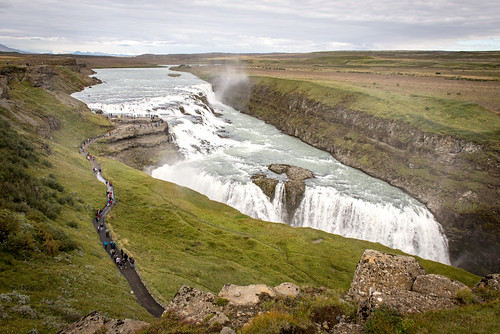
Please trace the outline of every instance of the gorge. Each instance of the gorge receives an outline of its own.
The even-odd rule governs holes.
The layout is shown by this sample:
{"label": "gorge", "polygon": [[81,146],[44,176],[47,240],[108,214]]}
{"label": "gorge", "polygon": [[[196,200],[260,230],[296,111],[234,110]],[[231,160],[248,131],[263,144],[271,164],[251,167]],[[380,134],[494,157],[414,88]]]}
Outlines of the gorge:
{"label": "gorge", "polygon": [[[282,222],[288,221],[293,226],[307,226],[350,237],[379,242],[406,252],[445,263],[449,263],[446,239],[442,233],[439,225],[425,207],[398,189],[358,171],[340,164],[327,153],[313,148],[296,139],[282,134],[274,127],[240,113],[219,101],[208,84],[189,74],[183,74],[179,77],[169,76],[170,71],[166,68],[153,69],[133,69],[99,70],[96,75],[106,83],[73,95],[88,104],[92,109],[115,115],[158,115],[169,124],[169,131],[184,158],[151,171],[153,176],[191,188],[215,200],[226,203],[253,217],[269,221]],[[273,163],[285,163],[312,170],[316,178],[307,180],[303,199],[292,217],[287,217],[289,210],[284,209],[283,192],[286,177],[268,170],[266,166]],[[279,180],[273,202],[250,180],[253,174],[271,175]]]}

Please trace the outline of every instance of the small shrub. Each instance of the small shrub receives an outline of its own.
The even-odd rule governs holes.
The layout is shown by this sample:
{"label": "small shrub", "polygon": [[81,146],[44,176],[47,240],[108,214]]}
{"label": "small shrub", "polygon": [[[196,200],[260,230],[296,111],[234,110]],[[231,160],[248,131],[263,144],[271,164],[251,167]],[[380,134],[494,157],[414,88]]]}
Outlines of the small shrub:
{"label": "small shrub", "polygon": [[227,305],[229,301],[229,300],[225,298],[217,297],[214,303],[215,303],[215,305],[223,307]]}
{"label": "small shrub", "polygon": [[466,288],[464,288],[457,291],[455,298],[459,303],[466,305],[477,303],[477,298],[471,290]]}
{"label": "small shrub", "polygon": [[366,333],[372,333],[377,334],[382,333],[393,334],[403,334],[410,333],[415,324],[413,320],[408,318],[404,318],[398,311],[391,310],[384,306],[382,306],[371,314],[368,319],[365,325]]}
{"label": "small shrub", "polygon": [[74,221],[70,221],[65,224],[68,226],[68,227],[77,229],[78,227],[78,223]]}
{"label": "small shrub", "polygon": [[31,308],[31,306],[27,305],[16,305],[11,308],[11,311],[19,314],[23,317],[28,318],[35,319],[37,318],[37,314],[36,311]]}
{"label": "small shrub", "polygon": [[271,311],[254,318],[250,321],[248,326],[242,328],[242,334],[256,334],[265,333],[270,334],[293,333],[306,333],[311,326],[311,323],[306,323],[300,319],[299,319],[288,313],[280,311]]}
{"label": "small shrub", "polygon": [[49,168],[53,167],[52,166],[52,163],[50,161],[43,159],[42,161],[41,159],[41,164]]}
{"label": "small shrub", "polygon": [[500,291],[498,290],[491,289],[487,287],[482,287],[474,289],[475,294],[478,296],[486,302],[497,300],[500,300]]}
{"label": "small shrub", "polygon": [[149,327],[144,333],[151,334],[202,334],[210,332],[206,328],[184,320],[177,316],[171,312],[167,312],[166,314],[162,316],[161,320],[155,324]]}

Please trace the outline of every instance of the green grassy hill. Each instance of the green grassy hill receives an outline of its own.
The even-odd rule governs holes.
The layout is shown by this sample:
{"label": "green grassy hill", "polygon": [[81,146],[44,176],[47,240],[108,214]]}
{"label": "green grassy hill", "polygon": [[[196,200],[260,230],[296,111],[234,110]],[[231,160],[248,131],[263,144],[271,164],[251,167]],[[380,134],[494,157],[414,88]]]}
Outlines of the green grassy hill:
{"label": "green grassy hill", "polygon": [[[151,321],[152,317],[136,302],[127,284],[106,255],[92,226],[92,219],[96,209],[105,206],[105,186],[96,180],[87,163],[78,153],[78,146],[85,138],[104,133],[110,126],[107,120],[90,112],[85,106],[71,99],[61,91],[61,87],[74,87],[84,82],[80,74],[57,76],[58,87],[53,91],[34,86],[33,82],[22,76],[9,77],[8,98],[2,100],[0,111],[1,138],[0,149],[2,160],[0,178],[2,184],[0,218],[0,333],[24,333],[36,328],[41,333],[52,332],[96,308],[111,317],[133,318]],[[345,238],[312,229],[291,227],[252,219],[225,205],[213,201],[193,191],[156,179],[116,161],[102,159],[103,173],[114,183],[117,203],[108,219],[114,238],[135,259],[138,272],[152,292],[164,303],[168,303],[180,286],[186,284],[216,293],[226,283],[243,285],[257,283],[277,284],[288,281],[304,286],[324,286],[342,293],[348,289],[356,265],[365,249],[370,248],[398,254],[402,253],[378,244]],[[419,260],[429,273],[440,273],[473,286],[480,278],[463,270],[430,261]],[[491,312],[471,322],[491,322]]]}

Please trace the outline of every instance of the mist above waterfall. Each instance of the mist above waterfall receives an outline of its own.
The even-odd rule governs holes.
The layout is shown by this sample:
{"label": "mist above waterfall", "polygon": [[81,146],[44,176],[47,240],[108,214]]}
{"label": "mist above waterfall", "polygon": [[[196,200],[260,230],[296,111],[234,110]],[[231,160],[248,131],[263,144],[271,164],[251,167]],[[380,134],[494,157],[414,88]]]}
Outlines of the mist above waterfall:
{"label": "mist above waterfall", "polygon": [[225,65],[222,69],[218,71],[213,81],[213,89],[218,100],[225,104],[231,105],[238,110],[244,110],[247,108],[250,97],[252,85],[247,75],[236,63],[232,65]]}

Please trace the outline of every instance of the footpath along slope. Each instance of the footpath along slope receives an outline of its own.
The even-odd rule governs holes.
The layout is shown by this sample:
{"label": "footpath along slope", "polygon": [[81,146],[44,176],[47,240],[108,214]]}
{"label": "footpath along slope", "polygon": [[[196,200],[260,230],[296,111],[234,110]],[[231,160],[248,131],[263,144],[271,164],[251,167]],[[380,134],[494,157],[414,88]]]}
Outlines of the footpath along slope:
{"label": "footpath along slope", "polygon": [[[115,263],[116,267],[128,282],[139,303],[150,313],[157,318],[161,317],[164,310],[163,306],[157,302],[147,289],[136,271],[131,265],[130,262],[126,262],[125,265],[121,266]],[[98,234],[102,246],[106,241],[108,246],[113,240],[109,234],[106,234],[106,226],[105,217],[111,210],[114,207],[116,199],[114,195],[114,191],[113,186],[106,182],[99,171],[100,169],[100,164],[96,161],[92,159],[88,159],[92,169],[95,173],[96,176],[101,182],[106,183],[107,191],[112,194],[112,202],[103,208],[99,218],[96,217],[93,222],[94,227]],[[84,147],[93,141],[89,140],[80,148],[80,154],[86,158],[88,157]],[[107,247],[103,249],[110,257],[110,259],[114,261],[113,256],[111,253],[111,247]],[[120,254],[121,250],[116,245],[115,252],[116,254]]]}

